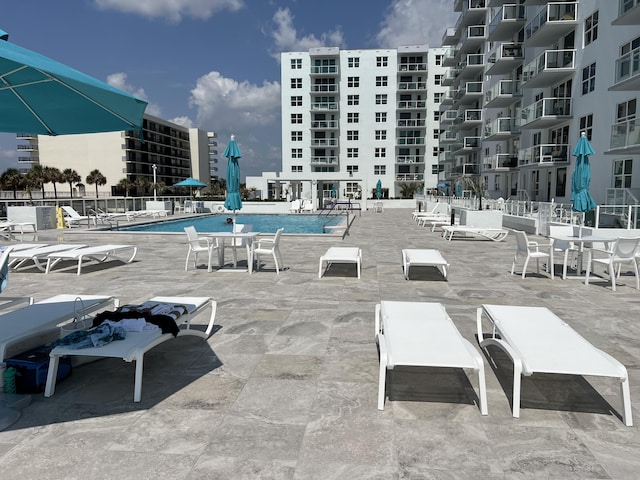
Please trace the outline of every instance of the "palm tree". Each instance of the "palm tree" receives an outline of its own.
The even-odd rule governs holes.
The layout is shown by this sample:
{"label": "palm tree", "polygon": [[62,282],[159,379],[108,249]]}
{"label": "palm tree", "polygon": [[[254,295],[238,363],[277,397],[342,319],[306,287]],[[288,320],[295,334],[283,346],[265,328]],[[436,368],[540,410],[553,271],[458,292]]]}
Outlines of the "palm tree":
{"label": "palm tree", "polygon": [[30,199],[33,200],[32,193],[33,189],[42,189],[42,195],[44,199],[44,175],[43,168],[40,164],[36,164],[29,170],[25,176],[25,186]]}
{"label": "palm tree", "polygon": [[3,189],[12,190],[14,195],[14,199],[17,199],[17,191],[25,188],[26,182],[25,176],[16,168],[8,168],[0,177],[0,184]]}
{"label": "palm tree", "polygon": [[43,168],[44,172],[45,183],[52,183],[54,191],[54,196],[57,200],[57,188],[56,183],[64,181],[61,171],[55,167],[46,166]]}
{"label": "palm tree", "polygon": [[471,190],[474,195],[479,199],[479,204],[478,209],[483,210],[482,201],[485,191],[485,186],[483,177],[475,177],[467,175],[462,175],[456,179],[456,182],[460,182],[464,185],[466,189]]}
{"label": "palm tree", "polygon": [[70,187],[70,195],[73,199],[73,183],[81,182],[81,177],[76,170],[69,168],[63,170],[62,175],[64,182],[68,183]]}
{"label": "palm tree", "polygon": [[89,173],[89,174],[86,178],[86,183],[90,185],[95,183],[96,193],[96,198],[98,198],[98,186],[106,185],[107,179],[99,170],[95,169]]}
{"label": "palm tree", "polygon": [[125,198],[129,194],[131,189],[134,187],[134,183],[129,179],[127,178],[123,178],[117,183],[116,187],[125,191]]}
{"label": "palm tree", "polygon": [[138,195],[143,195],[148,192],[152,184],[152,180],[151,182],[146,176],[138,176],[134,183],[135,186],[138,190]]}
{"label": "palm tree", "polygon": [[421,187],[421,184],[417,183],[406,183],[401,186],[401,197],[404,199],[414,198],[413,197],[418,191]]}

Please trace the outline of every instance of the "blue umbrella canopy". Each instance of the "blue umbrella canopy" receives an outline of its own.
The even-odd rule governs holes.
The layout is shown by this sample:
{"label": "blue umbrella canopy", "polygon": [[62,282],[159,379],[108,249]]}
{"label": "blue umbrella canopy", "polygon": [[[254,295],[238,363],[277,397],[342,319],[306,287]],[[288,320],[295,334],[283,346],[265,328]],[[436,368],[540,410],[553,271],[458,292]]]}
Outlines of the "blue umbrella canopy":
{"label": "blue umbrella canopy", "polygon": [[204,187],[208,185],[192,177],[190,177],[175,184],[174,185],[174,186],[183,187]]}
{"label": "blue umbrella canopy", "polygon": [[225,150],[224,155],[228,160],[226,176],[227,192],[227,196],[224,205],[227,210],[232,210],[234,211],[242,209],[242,203],[240,195],[240,169],[238,159],[242,157],[240,150],[235,140],[235,136],[233,134],[230,141]]}
{"label": "blue umbrella canopy", "polygon": [[594,209],[597,205],[588,191],[591,178],[589,160],[589,156],[596,153],[583,132],[572,153],[576,158],[576,165],[572,175],[571,194],[570,199],[573,203],[573,210],[579,212],[587,212]]}
{"label": "blue umbrella canopy", "polygon": [[378,180],[376,184],[376,195],[377,199],[380,199],[382,196],[382,184],[381,180]]}
{"label": "blue umbrella canopy", "polygon": [[23,133],[50,135],[90,133],[126,130],[136,130],[141,131],[146,102],[54,60],[9,42],[7,33],[0,29],[0,132]]}

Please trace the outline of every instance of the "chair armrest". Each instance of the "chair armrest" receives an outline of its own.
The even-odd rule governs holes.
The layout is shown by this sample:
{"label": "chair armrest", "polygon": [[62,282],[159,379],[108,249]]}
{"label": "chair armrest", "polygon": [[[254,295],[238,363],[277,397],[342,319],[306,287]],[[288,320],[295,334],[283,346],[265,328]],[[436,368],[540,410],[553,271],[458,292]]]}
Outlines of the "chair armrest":
{"label": "chair armrest", "polygon": [[276,240],[269,238],[258,239],[257,246],[260,247],[261,247],[263,243],[272,245],[276,242],[274,241]]}

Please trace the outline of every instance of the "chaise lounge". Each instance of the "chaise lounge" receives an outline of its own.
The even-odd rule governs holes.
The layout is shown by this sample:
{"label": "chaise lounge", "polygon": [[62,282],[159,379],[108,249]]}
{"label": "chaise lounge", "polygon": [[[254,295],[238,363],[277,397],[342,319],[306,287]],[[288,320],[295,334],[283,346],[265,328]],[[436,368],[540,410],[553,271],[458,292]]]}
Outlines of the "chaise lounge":
{"label": "chaise lounge", "polygon": [[[105,245],[77,248],[51,253],[47,256],[47,263],[45,273],[49,273],[54,266],[64,260],[68,260],[77,261],[77,275],[81,274],[82,265],[84,260],[95,260],[101,263],[111,260],[118,260],[126,263],[130,263],[134,260],[137,253],[137,247],[130,245],[107,244]],[[120,257],[119,252],[123,250],[131,250],[131,256]]]}

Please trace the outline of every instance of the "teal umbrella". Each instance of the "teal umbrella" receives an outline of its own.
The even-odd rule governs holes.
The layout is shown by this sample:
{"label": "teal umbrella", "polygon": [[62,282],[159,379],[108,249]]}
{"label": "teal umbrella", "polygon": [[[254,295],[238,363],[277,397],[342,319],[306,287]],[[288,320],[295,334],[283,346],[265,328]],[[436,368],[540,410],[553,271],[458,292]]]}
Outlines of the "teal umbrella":
{"label": "teal umbrella", "polygon": [[192,177],[188,177],[188,178],[177,183],[173,185],[179,187],[189,187],[190,189],[190,197],[192,194],[192,188],[195,187],[199,187],[197,188],[209,186],[207,184],[200,181]]}
{"label": "teal umbrella", "polygon": [[51,135],[90,133],[111,131],[134,130],[141,131],[146,102],[76,70],[58,62],[9,42],[7,33],[0,29],[0,132]]}
{"label": "teal umbrella", "polygon": [[224,156],[228,158],[228,161],[226,175],[227,195],[224,206],[227,210],[234,210],[234,225],[235,223],[236,211],[242,209],[242,203],[240,195],[240,169],[238,159],[242,157],[240,150],[235,140],[235,136],[232,134],[231,139],[224,152]]}
{"label": "teal umbrella", "polygon": [[579,212],[587,212],[593,210],[596,206],[595,202],[588,191],[591,178],[589,160],[589,156],[596,153],[583,132],[571,155],[576,156],[576,165],[572,175],[571,194],[570,199],[573,203],[573,210]]}
{"label": "teal umbrella", "polygon": [[377,199],[381,199],[382,197],[382,183],[380,179],[377,181],[376,188],[376,195]]}

